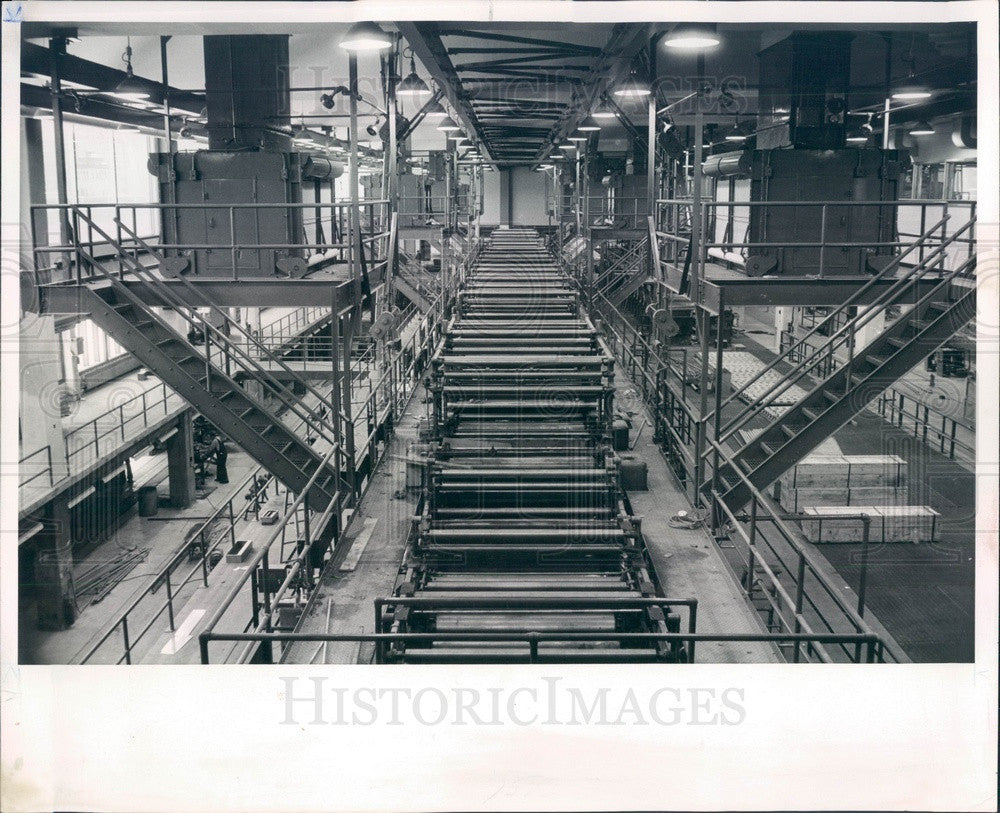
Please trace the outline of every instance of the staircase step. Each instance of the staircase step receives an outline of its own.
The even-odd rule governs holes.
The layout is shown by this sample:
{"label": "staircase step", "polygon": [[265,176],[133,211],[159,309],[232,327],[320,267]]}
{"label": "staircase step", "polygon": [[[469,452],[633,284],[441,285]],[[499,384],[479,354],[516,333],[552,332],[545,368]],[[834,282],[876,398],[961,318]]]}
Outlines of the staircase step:
{"label": "staircase step", "polygon": [[799,430],[795,427],[791,425],[783,423],[780,426],[781,431],[790,439],[795,438],[799,434]]}
{"label": "staircase step", "polygon": [[823,390],[823,395],[826,399],[832,403],[836,403],[841,400],[842,396],[829,390]]}
{"label": "staircase step", "polygon": [[936,310],[941,312],[945,312],[951,308],[954,303],[950,301],[937,300],[929,303],[928,308]]}
{"label": "staircase step", "polygon": [[815,421],[820,417],[821,412],[815,410],[808,407],[802,407],[801,412],[811,421]]}
{"label": "staircase step", "polygon": [[907,340],[897,337],[888,337],[886,341],[889,344],[898,349],[901,349],[909,344]]}

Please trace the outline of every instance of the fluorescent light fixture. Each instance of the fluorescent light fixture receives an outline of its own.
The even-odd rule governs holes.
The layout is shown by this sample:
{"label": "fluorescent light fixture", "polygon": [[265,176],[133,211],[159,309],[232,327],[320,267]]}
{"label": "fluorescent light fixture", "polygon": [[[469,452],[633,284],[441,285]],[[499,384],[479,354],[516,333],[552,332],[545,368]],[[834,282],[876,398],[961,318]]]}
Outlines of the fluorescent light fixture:
{"label": "fluorescent light fixture", "polygon": [[933,134],[935,131],[932,125],[926,121],[919,121],[913,128],[909,130],[910,135],[914,135],[916,136]]}
{"label": "fluorescent light fixture", "polygon": [[577,148],[576,145],[570,142],[566,142],[559,145],[559,149],[566,150],[574,150]]}
{"label": "fluorescent light fixture", "polygon": [[845,138],[846,142],[853,143],[867,143],[869,136],[864,130],[858,128],[849,132]]}
{"label": "fluorescent light fixture", "polygon": [[600,124],[593,115],[588,115],[578,126],[578,130],[585,133],[598,131],[602,128]]}
{"label": "fluorescent light fixture", "polygon": [[579,142],[584,142],[588,140],[589,134],[585,132],[576,131],[568,136],[569,140]]}
{"label": "fluorescent light fixture", "polygon": [[446,115],[438,124],[437,129],[443,131],[457,131],[462,129],[450,116]]}
{"label": "fluorescent light fixture", "polygon": [[719,45],[721,40],[716,32],[716,26],[712,24],[701,24],[683,23],[678,25],[666,35],[664,42],[667,47],[679,50],[687,50],[694,51],[708,49]]}
{"label": "fluorescent light fixture", "polygon": [[375,23],[370,21],[365,21],[353,24],[340,44],[342,48],[352,51],[363,51],[382,50],[390,47],[392,43],[391,37]]}

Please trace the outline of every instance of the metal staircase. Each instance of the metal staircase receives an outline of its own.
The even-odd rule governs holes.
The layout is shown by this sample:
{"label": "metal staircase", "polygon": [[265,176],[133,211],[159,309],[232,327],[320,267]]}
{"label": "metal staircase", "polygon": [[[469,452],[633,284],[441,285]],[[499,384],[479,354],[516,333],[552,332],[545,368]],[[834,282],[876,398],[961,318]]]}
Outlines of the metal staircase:
{"label": "metal staircase", "polygon": [[647,279],[649,238],[643,238],[621,254],[595,278],[594,290],[617,307],[637,291]]}
{"label": "metal staircase", "polygon": [[[179,277],[191,294],[183,299],[150,270],[143,267],[109,235],[91,221],[92,228],[114,248],[132,276],[185,321],[196,334],[205,337],[205,346],[196,347],[162,316],[149,307],[116,275],[108,272],[87,252],[80,249],[81,260],[95,272],[91,283],[72,287],[80,310],[88,312],[98,325],[245,451],[297,494],[306,487],[316,470],[325,466],[309,490],[310,508],[323,510],[339,490],[339,473],[310,445],[320,438],[334,446],[337,434],[327,417],[322,417],[289,388],[291,382],[318,396],[320,404],[329,400],[238,324],[201,294],[195,285]],[[250,373],[268,399],[254,396],[237,383],[235,375]],[[292,431],[278,415],[279,411],[300,418],[306,438]],[[268,371],[267,365],[281,369],[287,377],[287,384]],[[205,308],[223,325],[219,327],[197,308]],[[144,245],[155,257],[156,250]]]}
{"label": "metal staircase", "polygon": [[[942,267],[946,248],[975,224],[971,219],[911,268],[900,274],[901,261],[921,245],[926,246],[935,231],[945,223],[946,217],[923,235],[878,276],[872,279],[801,340],[769,364],[750,382],[723,402],[723,408],[741,395],[766,372],[785,362],[811,338],[829,329],[829,338],[786,372],[779,369],[783,380],[721,426],[719,438],[735,450],[730,462],[719,467],[716,477],[701,484],[704,490],[715,488],[731,511],[740,509],[753,497],[748,486],[732,467],[739,466],[750,482],[761,491],[817,447],[899,379],[966,325],[975,312],[974,256],[948,272]],[[856,332],[896,305],[909,309],[869,344],[855,355]],[[889,279],[892,283],[874,299],[861,316],[833,330],[838,314],[862,300],[876,283]],[[783,393],[797,383],[809,390],[803,398],[761,427],[761,417],[773,411]],[[816,375],[821,363],[839,351],[847,353],[847,362],[823,379]],[[740,446],[739,432],[756,433],[752,439]]]}

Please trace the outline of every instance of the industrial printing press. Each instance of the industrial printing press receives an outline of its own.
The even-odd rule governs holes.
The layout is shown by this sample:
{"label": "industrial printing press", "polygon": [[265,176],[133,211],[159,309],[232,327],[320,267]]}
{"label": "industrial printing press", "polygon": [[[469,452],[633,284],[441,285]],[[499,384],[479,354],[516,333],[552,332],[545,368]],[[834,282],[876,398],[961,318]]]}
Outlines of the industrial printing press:
{"label": "industrial printing press", "polygon": [[393,596],[376,602],[376,629],[395,636],[378,644],[377,662],[437,663],[452,662],[640,662],[688,660],[688,648],[669,634],[680,632],[679,606],[687,606],[688,632],[694,632],[694,601],[667,600],[646,553],[639,517],[632,515],[611,443],[614,366],[612,356],[581,307],[576,293],[533,230],[497,230],[468,276],[431,367],[428,459],[422,494]]}

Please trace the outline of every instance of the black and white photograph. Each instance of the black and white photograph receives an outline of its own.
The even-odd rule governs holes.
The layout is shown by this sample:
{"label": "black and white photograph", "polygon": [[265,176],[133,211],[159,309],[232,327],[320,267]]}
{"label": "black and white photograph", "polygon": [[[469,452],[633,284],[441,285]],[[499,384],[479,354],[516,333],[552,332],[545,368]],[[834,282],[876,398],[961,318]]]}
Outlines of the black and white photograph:
{"label": "black and white photograph", "polygon": [[3,0],[2,640],[4,810],[996,810],[998,360],[997,5],[992,2],[265,2],[60,2]]}

